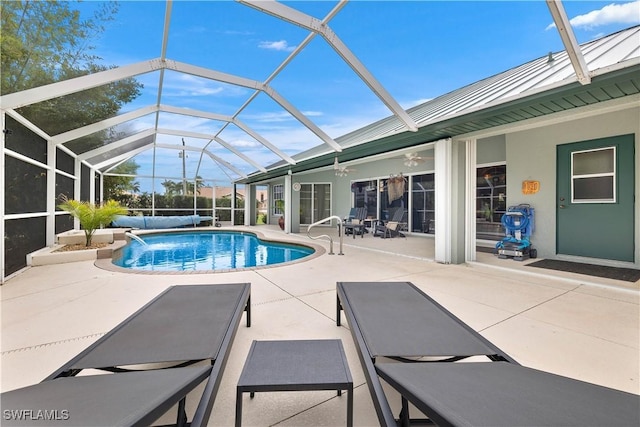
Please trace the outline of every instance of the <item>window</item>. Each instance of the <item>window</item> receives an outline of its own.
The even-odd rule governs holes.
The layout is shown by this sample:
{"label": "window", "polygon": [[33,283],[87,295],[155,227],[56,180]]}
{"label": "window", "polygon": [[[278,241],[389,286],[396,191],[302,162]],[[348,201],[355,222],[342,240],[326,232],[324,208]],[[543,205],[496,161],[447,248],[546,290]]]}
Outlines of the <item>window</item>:
{"label": "window", "polygon": [[412,177],[411,199],[412,213],[412,220],[411,231],[422,233],[435,233],[435,200],[434,173],[422,175],[416,175]]}
{"label": "window", "polygon": [[572,203],[615,203],[616,184],[615,177],[615,166],[616,154],[615,147],[608,147],[603,149],[583,151],[578,151],[571,153],[571,179]]}
{"label": "window", "polygon": [[354,181],[351,185],[351,190],[353,194],[353,207],[359,208],[362,207],[367,207],[367,217],[373,218],[377,218],[378,188],[378,180],[366,180],[364,181]]}
{"label": "window", "polygon": [[272,209],[273,214],[278,215],[283,215],[284,211],[278,206],[281,204],[280,201],[284,202],[284,187],[281,183],[280,185],[274,185],[272,191],[272,198],[273,202]]}
{"label": "window", "polygon": [[501,223],[501,219],[507,208],[507,202],[506,195],[507,191],[506,170],[505,164],[477,168],[476,181],[476,237],[480,239],[499,240],[504,234],[504,230]]}

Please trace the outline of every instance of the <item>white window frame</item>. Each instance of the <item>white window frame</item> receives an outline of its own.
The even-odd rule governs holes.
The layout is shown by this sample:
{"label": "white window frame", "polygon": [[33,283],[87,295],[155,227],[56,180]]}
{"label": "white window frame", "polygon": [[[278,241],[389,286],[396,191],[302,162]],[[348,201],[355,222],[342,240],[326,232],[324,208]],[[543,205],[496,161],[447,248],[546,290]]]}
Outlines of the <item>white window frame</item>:
{"label": "white window frame", "polygon": [[[615,146],[610,146],[608,147],[602,147],[595,149],[575,151],[571,153],[570,171],[571,179],[570,185],[571,187],[571,203],[576,204],[596,204],[617,203],[617,185],[616,174],[617,152]],[[590,152],[603,151],[606,150],[612,150],[613,154],[613,170],[609,172],[590,174],[574,175],[574,155]],[[613,194],[611,199],[576,199],[574,192],[574,182],[576,179],[608,177],[612,177],[613,188],[612,189]]]}
{"label": "white window frame", "polygon": [[272,186],[272,198],[271,196],[272,202],[271,207],[273,215],[277,215],[279,216],[284,215],[284,212],[278,209],[276,204],[277,200],[285,200],[284,185],[282,184],[277,184]]}

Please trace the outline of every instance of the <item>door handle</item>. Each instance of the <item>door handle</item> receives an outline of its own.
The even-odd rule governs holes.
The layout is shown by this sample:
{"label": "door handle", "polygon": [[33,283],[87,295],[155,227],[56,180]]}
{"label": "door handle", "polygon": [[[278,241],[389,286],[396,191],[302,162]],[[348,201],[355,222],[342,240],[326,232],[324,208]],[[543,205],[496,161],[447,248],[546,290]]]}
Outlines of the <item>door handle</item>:
{"label": "door handle", "polygon": [[564,209],[565,207],[565,205],[559,205],[560,210],[561,209]]}

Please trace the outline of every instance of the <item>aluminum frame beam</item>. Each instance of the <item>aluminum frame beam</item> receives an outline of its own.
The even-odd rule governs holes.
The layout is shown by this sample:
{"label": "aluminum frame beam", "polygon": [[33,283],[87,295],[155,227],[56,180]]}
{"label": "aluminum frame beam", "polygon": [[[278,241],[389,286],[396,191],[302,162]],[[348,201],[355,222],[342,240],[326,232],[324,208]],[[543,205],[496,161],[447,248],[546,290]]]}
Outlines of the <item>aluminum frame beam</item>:
{"label": "aluminum frame beam", "polygon": [[[219,137],[195,132],[187,132],[161,128],[156,131],[159,134],[188,137],[192,138],[209,140],[210,141],[215,140],[220,145],[258,169],[262,172],[267,172],[267,169],[260,165],[249,157],[244,154]],[[202,148],[198,149],[203,152],[208,151],[206,147]]]}
{"label": "aluminum frame beam", "polygon": [[396,117],[404,123],[407,129],[414,132],[418,130],[418,126],[410,116],[376,79],[360,61],[340,39],[326,23],[283,4],[273,0],[266,1],[262,0],[258,1],[254,0],[236,0],[239,2],[262,12],[304,28],[321,35],[326,41],[351,68],[360,78],[393,113]]}
{"label": "aluminum frame beam", "polygon": [[[156,133],[154,129],[150,128],[129,136],[122,139],[97,148],[78,155],[78,159],[81,161],[85,161],[98,155],[100,155],[129,144],[134,143],[144,138],[152,136]],[[86,162],[90,164],[92,163]]]}
{"label": "aluminum frame beam", "polygon": [[219,157],[210,152],[206,150],[202,152],[206,154],[212,159],[219,164],[224,166],[231,170],[243,178],[246,178],[247,176],[245,173],[239,170],[229,163],[225,161]]}
{"label": "aluminum frame beam", "polygon": [[148,150],[154,148],[155,144],[151,143],[144,146],[112,158],[99,163],[94,164],[93,167],[95,169],[100,169],[107,166],[129,159],[136,156],[136,155]]}
{"label": "aluminum frame beam", "polygon": [[157,112],[158,108],[155,106],[148,106],[126,113],[89,125],[56,135],[51,138],[52,143],[57,145],[66,143],[67,142],[117,125],[135,119]]}
{"label": "aluminum frame beam", "polygon": [[[137,63],[67,80],[12,94],[5,95],[0,97],[0,104],[6,109],[12,109],[104,85],[120,80],[155,71],[168,69],[212,80],[252,89],[265,93],[325,143],[329,145],[337,151],[342,151],[341,146],[330,137],[276,91],[265,83],[193,65],[162,58]],[[82,136],[105,128],[106,120],[97,124],[93,124],[71,132],[78,132],[73,134],[66,133],[56,138],[56,142],[72,140],[74,135]],[[260,136],[257,140],[290,164],[295,164],[294,160]],[[146,114],[159,112],[160,104],[150,108]],[[204,117],[218,119],[225,116],[209,113]],[[112,118],[108,123],[121,123],[118,118]],[[163,106],[167,112],[171,112],[172,107]],[[162,89],[162,82],[160,82],[159,95]],[[252,131],[252,136],[258,135]]]}
{"label": "aluminum frame beam", "polygon": [[288,163],[294,165],[296,164],[296,161],[265,139],[260,135],[254,131],[241,121],[236,118],[233,122],[234,124],[259,142],[264,145]]}
{"label": "aluminum frame beam", "polygon": [[565,11],[561,0],[545,0],[560,36],[575,72],[578,80],[581,84],[585,85],[590,83],[591,79],[587,65],[574,33]]}
{"label": "aluminum frame beam", "polygon": [[62,81],[22,91],[1,96],[0,103],[3,109],[12,108],[17,108],[93,88],[131,77],[159,70],[164,66],[159,59],[154,59],[107,70],[88,75]]}
{"label": "aluminum frame beam", "polygon": [[342,151],[341,146],[330,137],[310,120],[306,116],[290,103],[274,89],[267,84],[258,81],[237,76],[184,63],[174,62],[175,70],[183,72],[195,76],[256,90],[265,93],[306,127],[319,138],[324,142],[332,147],[337,151]]}

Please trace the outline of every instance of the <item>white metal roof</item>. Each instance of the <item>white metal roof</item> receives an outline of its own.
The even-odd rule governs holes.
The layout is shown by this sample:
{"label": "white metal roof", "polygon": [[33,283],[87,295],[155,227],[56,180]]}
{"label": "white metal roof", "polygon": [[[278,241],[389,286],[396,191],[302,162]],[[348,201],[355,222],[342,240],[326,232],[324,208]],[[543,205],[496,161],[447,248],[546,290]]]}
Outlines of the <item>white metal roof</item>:
{"label": "white metal roof", "polygon": [[[570,85],[578,80],[566,51],[558,51],[536,59],[507,71],[487,78],[424,103],[409,110],[409,114],[421,128],[437,122],[523,97],[555,88]],[[621,68],[637,66],[640,62],[640,26],[636,26],[584,44],[580,46],[591,77],[596,76]],[[401,124],[392,117],[389,117],[336,140],[344,147],[353,146],[403,131]]]}

